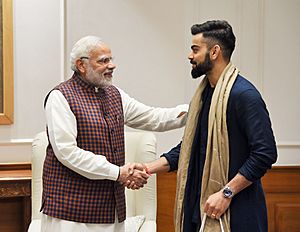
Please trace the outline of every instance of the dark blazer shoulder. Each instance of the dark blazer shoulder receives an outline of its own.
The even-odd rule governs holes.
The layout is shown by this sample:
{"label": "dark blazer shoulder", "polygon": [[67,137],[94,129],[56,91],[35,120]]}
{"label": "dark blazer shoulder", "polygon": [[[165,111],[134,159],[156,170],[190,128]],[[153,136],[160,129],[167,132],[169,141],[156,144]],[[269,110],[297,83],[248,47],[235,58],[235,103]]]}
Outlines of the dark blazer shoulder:
{"label": "dark blazer shoulder", "polygon": [[251,97],[256,98],[261,98],[261,96],[259,92],[255,86],[248,80],[242,76],[240,75],[238,75],[234,83],[230,93],[230,98],[233,99],[239,98],[243,98],[243,96]]}
{"label": "dark blazer shoulder", "polygon": [[256,87],[248,80],[242,76],[240,75],[238,75],[236,79],[232,88],[232,93],[239,94],[245,91],[250,90],[258,91]]}

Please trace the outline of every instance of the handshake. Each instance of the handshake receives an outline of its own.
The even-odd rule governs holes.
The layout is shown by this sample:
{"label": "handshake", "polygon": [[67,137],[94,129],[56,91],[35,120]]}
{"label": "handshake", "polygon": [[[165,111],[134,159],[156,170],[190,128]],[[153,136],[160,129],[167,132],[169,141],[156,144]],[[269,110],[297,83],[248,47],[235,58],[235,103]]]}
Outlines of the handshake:
{"label": "handshake", "polygon": [[151,176],[151,174],[148,170],[147,166],[145,164],[137,163],[129,163],[125,165],[120,167],[120,172],[117,181],[125,187],[130,188],[128,189],[136,190],[141,188],[147,183],[147,179]]}

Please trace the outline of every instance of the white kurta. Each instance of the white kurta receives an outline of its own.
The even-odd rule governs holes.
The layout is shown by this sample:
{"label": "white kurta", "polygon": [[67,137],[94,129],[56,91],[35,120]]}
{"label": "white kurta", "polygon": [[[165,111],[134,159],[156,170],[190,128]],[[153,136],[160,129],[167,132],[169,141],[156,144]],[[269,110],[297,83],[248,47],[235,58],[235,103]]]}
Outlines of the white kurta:
{"label": "white kurta", "polygon": [[[94,153],[82,149],[77,146],[77,124],[76,119],[67,101],[61,92],[57,90],[53,90],[49,95],[45,109],[49,138],[54,152],[57,158],[63,165],[85,177],[91,179],[107,179],[116,181],[119,173],[119,167],[107,161],[106,157],[101,155],[94,155]],[[185,125],[187,114],[178,118],[179,113],[188,110],[188,104],[180,105],[174,108],[158,108],[147,106],[132,98],[122,90],[118,89],[121,95],[123,107],[125,125],[137,129],[157,131],[164,131],[179,128]],[[42,222],[42,231],[54,231],[58,232],[61,231],[65,232],[70,231],[74,232],[79,231],[120,231],[124,231],[124,223],[106,224],[87,224],[67,221],[43,215]]]}

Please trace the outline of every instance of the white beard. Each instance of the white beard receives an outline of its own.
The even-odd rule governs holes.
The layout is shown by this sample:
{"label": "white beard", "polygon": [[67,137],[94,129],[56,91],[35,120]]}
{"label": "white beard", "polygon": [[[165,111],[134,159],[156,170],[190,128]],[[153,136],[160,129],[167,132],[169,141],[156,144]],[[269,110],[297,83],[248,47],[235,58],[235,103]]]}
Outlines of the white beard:
{"label": "white beard", "polygon": [[90,83],[96,86],[101,87],[106,87],[112,85],[112,77],[106,77],[103,75],[99,73],[97,73],[91,68],[93,67],[88,66],[87,74],[86,75],[85,79]]}

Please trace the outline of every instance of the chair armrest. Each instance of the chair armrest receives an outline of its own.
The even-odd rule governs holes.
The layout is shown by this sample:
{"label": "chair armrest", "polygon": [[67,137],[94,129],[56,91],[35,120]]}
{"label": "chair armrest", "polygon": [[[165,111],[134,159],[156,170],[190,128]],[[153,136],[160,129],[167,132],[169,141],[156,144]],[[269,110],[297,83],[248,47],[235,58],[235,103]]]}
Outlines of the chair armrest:
{"label": "chair armrest", "polygon": [[39,219],[36,219],[32,220],[29,226],[28,232],[40,232],[41,230],[41,220]]}
{"label": "chair armrest", "polygon": [[140,232],[151,232],[156,231],[156,221],[152,220],[148,220],[144,222],[139,231]]}

